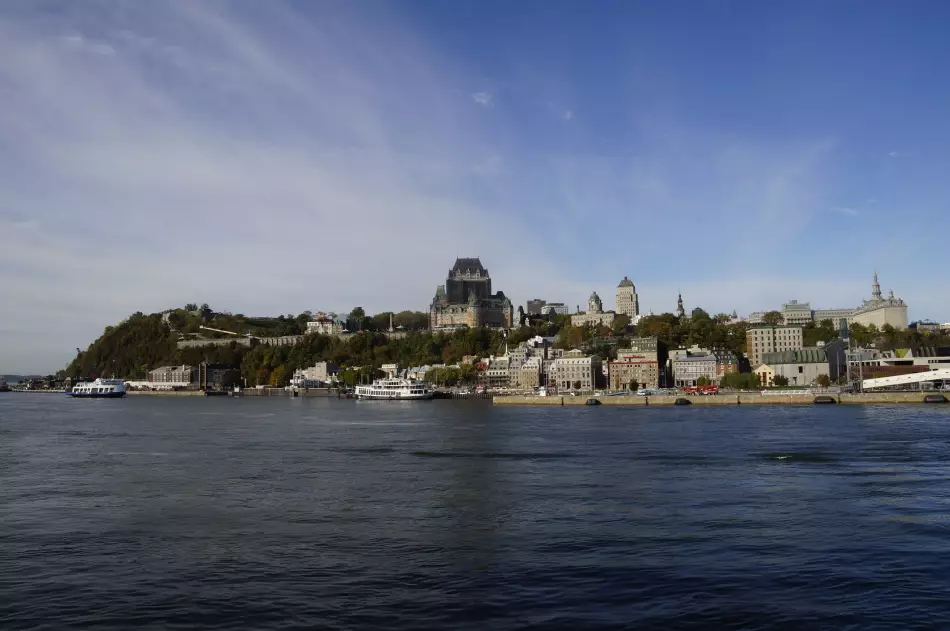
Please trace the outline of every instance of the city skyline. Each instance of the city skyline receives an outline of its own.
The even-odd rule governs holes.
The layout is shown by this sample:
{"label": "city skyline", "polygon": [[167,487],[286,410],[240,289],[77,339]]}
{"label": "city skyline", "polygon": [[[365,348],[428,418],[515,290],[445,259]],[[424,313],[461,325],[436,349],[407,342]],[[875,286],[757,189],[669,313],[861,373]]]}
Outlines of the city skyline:
{"label": "city skyline", "polygon": [[434,3],[89,3],[8,2],[0,11],[0,260],[4,298],[0,303],[0,371],[48,372],[59,368],[104,330],[135,311],[151,312],[192,302],[261,316],[362,305],[369,312],[426,308],[447,264],[457,256],[479,256],[515,306],[537,297],[583,306],[595,290],[611,310],[618,281],[626,275],[637,285],[641,313],[673,311],[680,291],[687,307],[744,315],[795,299],[823,308],[855,306],[867,297],[872,272],[910,306],[910,319],[950,320],[945,278],[920,274],[921,256],[943,250],[941,231],[930,228],[946,214],[950,193],[943,181],[950,157],[945,109],[950,87],[938,79],[950,56],[941,27],[950,17],[945,3],[820,2],[703,4]]}

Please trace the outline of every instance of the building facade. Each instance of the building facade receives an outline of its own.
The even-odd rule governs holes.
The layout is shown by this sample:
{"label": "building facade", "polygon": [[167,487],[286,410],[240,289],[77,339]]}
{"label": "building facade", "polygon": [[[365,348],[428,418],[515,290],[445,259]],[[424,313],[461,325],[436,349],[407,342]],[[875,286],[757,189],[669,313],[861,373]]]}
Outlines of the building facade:
{"label": "building facade", "polygon": [[588,310],[582,313],[578,313],[571,316],[571,324],[576,327],[587,326],[598,326],[600,325],[611,326],[615,318],[615,312],[604,312],[602,306],[602,301],[596,292],[592,292],[588,302]]}
{"label": "building facade", "polygon": [[824,349],[811,349],[792,350],[780,352],[770,352],[763,355],[763,364],[769,367],[773,372],[772,379],[781,376],[787,378],[789,385],[798,386],[807,386],[815,384],[819,375],[829,375],[830,369],[827,355]]}
{"label": "building facade", "polygon": [[156,384],[165,384],[186,385],[191,384],[193,380],[194,370],[193,366],[184,365],[179,366],[163,366],[149,371],[147,381]]}
{"label": "building facade", "polygon": [[627,315],[633,322],[639,315],[639,306],[638,297],[634,283],[625,276],[618,286],[616,297],[616,310],[617,314]]}
{"label": "building facade", "polygon": [[861,324],[865,326],[875,325],[880,330],[884,325],[889,325],[894,328],[900,330],[908,328],[907,306],[902,299],[895,298],[892,289],[887,298],[882,298],[881,289],[876,272],[872,288],[872,298],[863,302],[864,303],[852,312],[850,323],[855,324]]}
{"label": "building facade", "polygon": [[313,319],[306,324],[306,331],[308,334],[337,335],[341,334],[345,328],[345,323],[343,319],[333,314],[319,312],[313,315]]}
{"label": "building facade", "polygon": [[545,300],[536,298],[537,299],[528,300],[526,304],[526,313],[530,315],[542,315],[542,308],[546,306],[547,302]]}
{"label": "building facade", "polygon": [[511,328],[514,316],[513,304],[502,292],[492,293],[491,279],[487,269],[483,267],[478,258],[459,258],[448,273],[445,284],[437,287],[435,296],[430,306],[430,328],[434,330],[459,328],[466,326],[472,328],[483,327]]}
{"label": "building facade", "polygon": [[565,303],[559,302],[550,302],[541,307],[541,314],[544,315],[554,314],[561,315],[568,315],[569,309]]}
{"label": "building facade", "polygon": [[574,349],[565,353],[563,357],[554,361],[551,367],[548,384],[553,385],[562,393],[575,391],[580,392],[590,392],[598,385],[598,375],[602,374],[601,358],[593,356],[585,356],[583,352]]}
{"label": "building facade", "polygon": [[746,335],[746,353],[752,366],[758,366],[763,363],[762,354],[769,353],[803,349],[803,336],[802,327],[798,326],[774,325],[759,325],[748,329]]}
{"label": "building facade", "polygon": [[[824,320],[831,320],[835,328],[840,328],[843,320],[846,324],[857,323],[866,326],[873,324],[879,329],[887,324],[897,329],[908,329],[907,306],[903,300],[894,297],[892,290],[887,298],[883,298],[877,274],[875,272],[871,299],[863,301],[862,305],[854,308],[812,309],[808,302],[799,303],[796,299],[782,305],[781,313],[784,325],[801,325],[810,322],[820,323]],[[763,324],[765,313],[760,311],[749,314],[748,320],[750,324]]]}
{"label": "building facade", "polygon": [[697,349],[695,350],[688,350],[684,353],[677,351],[671,355],[671,367],[673,382],[676,387],[693,386],[699,385],[699,380],[705,378],[711,384],[718,384],[717,363],[715,355],[706,351]]}
{"label": "building facade", "polygon": [[338,375],[339,367],[335,363],[324,361],[318,362],[311,367],[298,370],[295,374],[300,373],[301,378],[314,382],[323,383],[328,383],[336,379]]}
{"label": "building facade", "polygon": [[661,383],[666,362],[666,349],[656,336],[631,338],[629,348],[617,349],[617,360],[607,363],[609,387],[619,390],[628,387],[631,381],[636,381],[639,387],[656,388],[666,384]]}

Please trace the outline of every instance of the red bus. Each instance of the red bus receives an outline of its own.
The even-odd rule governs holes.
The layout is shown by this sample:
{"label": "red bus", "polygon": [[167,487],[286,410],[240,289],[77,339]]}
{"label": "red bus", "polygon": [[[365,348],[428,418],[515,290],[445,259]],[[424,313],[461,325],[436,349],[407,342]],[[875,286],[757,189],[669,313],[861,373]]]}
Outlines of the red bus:
{"label": "red bus", "polygon": [[718,386],[712,385],[707,386],[684,386],[683,389],[687,394],[700,395],[713,395],[718,394],[719,389]]}

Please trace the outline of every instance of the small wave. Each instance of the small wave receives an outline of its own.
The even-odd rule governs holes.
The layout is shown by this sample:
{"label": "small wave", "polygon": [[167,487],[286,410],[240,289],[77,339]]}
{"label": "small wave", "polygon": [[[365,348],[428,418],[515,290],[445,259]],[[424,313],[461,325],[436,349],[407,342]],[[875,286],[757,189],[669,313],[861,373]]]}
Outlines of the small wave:
{"label": "small wave", "polygon": [[560,452],[480,452],[458,451],[413,451],[411,455],[422,458],[464,458],[487,459],[535,460],[541,460],[564,459],[573,457],[573,454]]}
{"label": "small wave", "polygon": [[354,447],[350,448],[342,447],[337,448],[327,448],[326,451],[337,453],[371,454],[383,454],[396,452],[394,448],[388,447]]}
{"label": "small wave", "polygon": [[757,455],[760,459],[788,462],[823,463],[834,462],[835,458],[826,454],[815,452],[777,452]]}

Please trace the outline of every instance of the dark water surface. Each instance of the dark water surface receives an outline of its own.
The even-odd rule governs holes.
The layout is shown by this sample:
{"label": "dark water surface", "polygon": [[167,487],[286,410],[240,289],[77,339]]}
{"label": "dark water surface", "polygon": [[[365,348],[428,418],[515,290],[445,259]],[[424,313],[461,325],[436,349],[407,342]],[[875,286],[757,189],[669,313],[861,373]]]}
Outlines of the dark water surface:
{"label": "dark water surface", "polygon": [[116,401],[71,400],[59,396],[0,394],[0,628],[436,629],[597,628],[678,629],[950,629],[950,409],[906,406],[687,409],[501,408],[474,402],[389,403],[325,400],[128,398]]}

